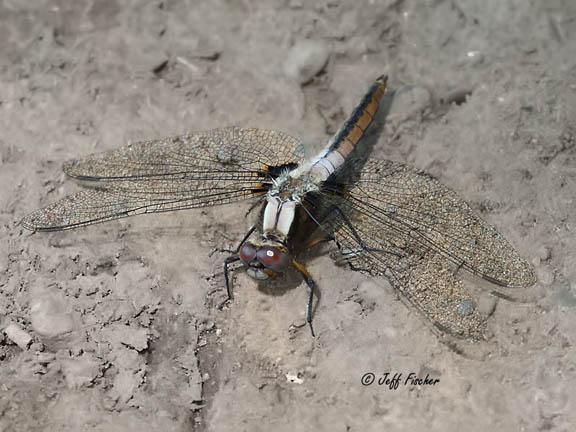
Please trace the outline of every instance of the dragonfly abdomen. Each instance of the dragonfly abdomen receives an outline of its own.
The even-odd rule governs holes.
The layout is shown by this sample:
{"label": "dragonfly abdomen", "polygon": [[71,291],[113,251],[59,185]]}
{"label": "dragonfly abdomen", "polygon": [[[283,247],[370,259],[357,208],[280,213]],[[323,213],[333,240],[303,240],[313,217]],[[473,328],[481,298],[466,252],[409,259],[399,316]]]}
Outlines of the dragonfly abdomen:
{"label": "dragonfly abdomen", "polygon": [[311,173],[323,181],[342,166],[356,147],[358,143],[362,138],[373,121],[378,110],[381,101],[386,91],[387,77],[383,75],[378,78],[370,88],[344,124],[329,142],[325,149],[321,152],[312,165],[311,169]]}

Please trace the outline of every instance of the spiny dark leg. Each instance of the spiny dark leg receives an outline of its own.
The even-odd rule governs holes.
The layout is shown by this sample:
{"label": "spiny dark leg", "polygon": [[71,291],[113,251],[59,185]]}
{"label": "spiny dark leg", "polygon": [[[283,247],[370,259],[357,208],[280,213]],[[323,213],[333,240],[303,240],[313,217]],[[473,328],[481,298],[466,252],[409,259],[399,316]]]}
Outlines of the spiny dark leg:
{"label": "spiny dark leg", "polygon": [[233,255],[228,257],[227,257],[224,262],[224,271],[225,283],[227,291],[228,298],[227,301],[229,301],[233,299],[233,295],[229,279],[229,265],[235,262],[240,260],[240,259],[237,255]]}
{"label": "spiny dark leg", "polygon": [[263,198],[259,199],[252,204],[246,213],[245,216],[246,217],[259,205],[263,203],[266,200],[265,195]]}
{"label": "spiny dark leg", "polygon": [[256,225],[252,225],[241,241],[238,245],[234,250],[226,249],[215,248],[210,252],[209,256],[213,255],[216,252],[227,252],[231,254],[237,254],[239,251],[241,247],[250,236],[255,230],[256,229]]}
{"label": "spiny dark leg", "polygon": [[228,298],[221,306],[225,303],[229,301],[233,300],[233,293],[231,287],[229,275],[229,265],[240,260],[238,253],[241,247],[254,231],[256,229],[256,225],[252,225],[251,227],[242,239],[238,245],[235,251],[228,251],[233,253],[225,259],[224,264],[224,272],[225,282]]}
{"label": "spiny dark leg", "polygon": [[239,252],[242,246],[250,236],[255,230],[256,228],[256,224],[252,225],[241,241],[238,245],[235,251],[236,255]]}
{"label": "spiny dark leg", "polygon": [[307,322],[309,326],[312,336],[315,337],[315,334],[312,322],[313,316],[313,299],[315,287],[316,285],[310,274],[304,265],[293,260],[293,266],[302,276],[307,285],[309,295],[307,305]]}
{"label": "spiny dark leg", "polygon": [[307,250],[311,249],[321,243],[330,242],[330,241],[334,241],[334,237],[325,235],[324,237],[318,237],[310,239],[305,245],[304,244],[303,250]]}
{"label": "spiny dark leg", "polygon": [[314,329],[312,324],[313,300],[314,291],[315,285],[314,281],[311,279],[307,279],[304,281],[306,281],[309,293],[307,307],[307,321],[309,325],[312,337],[315,337],[315,334]]}
{"label": "spiny dark leg", "polygon": [[340,217],[344,222],[351,232],[353,237],[358,243],[363,251],[368,252],[372,252],[387,253],[398,257],[402,257],[402,255],[388,250],[382,249],[370,248],[366,246],[358,233],[351,222],[341,209],[335,205],[331,207],[330,212],[335,211]]}

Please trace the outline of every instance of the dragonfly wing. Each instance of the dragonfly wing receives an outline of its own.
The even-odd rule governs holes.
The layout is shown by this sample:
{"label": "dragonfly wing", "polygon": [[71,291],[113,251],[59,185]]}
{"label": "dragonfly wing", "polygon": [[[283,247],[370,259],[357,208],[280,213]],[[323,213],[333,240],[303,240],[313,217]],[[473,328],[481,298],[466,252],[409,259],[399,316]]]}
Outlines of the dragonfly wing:
{"label": "dragonfly wing", "polygon": [[[442,332],[461,337],[476,339],[482,339],[486,329],[486,317],[481,314],[476,307],[473,297],[451,267],[437,254],[412,251],[399,255],[398,251],[390,250],[368,251],[358,248],[358,242],[340,231],[337,235],[337,242],[341,252],[341,258],[351,265],[352,269],[367,272],[371,274],[382,274],[386,276],[392,286],[402,294],[403,299],[426,317]],[[344,245],[350,245],[356,249],[350,249]]]}
{"label": "dragonfly wing", "polygon": [[230,127],[205,131],[193,132],[184,135],[136,143],[120,148],[66,163],[64,169],[69,176],[83,180],[100,182],[168,177],[184,178],[192,183],[208,182],[220,185],[222,181],[230,184],[246,179],[253,180],[254,172],[265,176],[270,168],[299,163],[303,157],[303,149],[300,141],[279,131],[251,128]]}
{"label": "dragonfly wing", "polygon": [[303,149],[300,141],[281,132],[259,129],[245,129],[232,127],[201,132],[195,132],[180,136],[138,143],[66,163],[64,167],[65,172],[72,177],[86,182],[98,190],[84,191],[34,212],[23,219],[22,224],[25,228],[33,230],[61,230],[111,220],[136,214],[168,211],[223,204],[264,195],[272,182],[283,170],[295,167],[303,160]]}
{"label": "dragonfly wing", "polygon": [[[420,250],[432,250],[457,266],[465,269],[489,281],[505,287],[524,287],[532,285],[535,281],[534,271],[531,265],[519,255],[507,240],[490,225],[484,221],[453,191],[426,174],[396,162],[381,160],[369,160],[361,169],[356,180],[350,183],[338,185],[340,197],[337,204],[359,234],[360,239],[370,248],[381,249],[383,245],[398,249],[416,247]],[[351,228],[346,224],[339,224],[340,235]],[[327,185],[335,191],[336,185]]]}
{"label": "dragonfly wing", "polygon": [[351,265],[375,275],[386,275],[394,286],[404,294],[407,299],[439,326],[459,335],[477,334],[481,319],[474,310],[470,295],[456,275],[458,269],[463,268],[489,281],[502,286],[524,287],[535,283],[533,267],[517,253],[504,237],[482,219],[453,191],[427,175],[400,163],[382,160],[369,160],[355,172],[356,178],[349,182],[338,179],[325,185],[327,194],[340,217],[327,217],[327,224]]}
{"label": "dragonfly wing", "polygon": [[121,192],[94,189],[96,190],[85,190],[66,197],[25,217],[21,222],[24,227],[31,230],[46,231],[58,231],[112,220],[139,214],[176,210],[190,207],[180,197],[172,200],[162,197],[155,199],[146,194],[133,192],[129,194]]}

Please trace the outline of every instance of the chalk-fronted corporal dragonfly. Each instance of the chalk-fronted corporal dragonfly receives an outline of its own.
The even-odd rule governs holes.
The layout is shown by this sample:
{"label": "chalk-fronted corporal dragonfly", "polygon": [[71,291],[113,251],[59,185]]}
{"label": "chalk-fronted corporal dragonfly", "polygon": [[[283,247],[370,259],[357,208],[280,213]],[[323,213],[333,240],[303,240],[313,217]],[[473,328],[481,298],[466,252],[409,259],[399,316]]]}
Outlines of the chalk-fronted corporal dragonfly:
{"label": "chalk-fronted corporal dragonfly", "polygon": [[313,335],[312,310],[315,280],[297,256],[324,240],[333,240],[338,247],[340,258],[354,269],[374,275],[384,275],[409,303],[425,315],[441,330],[457,336],[479,338],[484,332],[485,318],[478,310],[470,293],[457,274],[463,269],[502,287],[525,287],[535,282],[533,269],[493,227],[484,221],[454,192],[425,173],[398,162],[357,156],[359,145],[374,120],[386,91],[387,78],[382,76],[374,82],[349,117],[320,153],[305,159],[303,145],[299,140],[279,131],[251,128],[228,127],[138,143],[66,163],[63,169],[70,177],[91,183],[93,188],[79,192],[26,216],[22,221],[23,227],[36,231],[64,230],[140,214],[172,211],[225,204],[250,199],[262,204],[259,222],[246,235],[234,253],[224,261],[224,272],[228,297],[232,298],[229,276],[231,263],[242,262],[251,277],[258,280],[274,278],[292,268],[301,274],[308,289],[307,320]]}

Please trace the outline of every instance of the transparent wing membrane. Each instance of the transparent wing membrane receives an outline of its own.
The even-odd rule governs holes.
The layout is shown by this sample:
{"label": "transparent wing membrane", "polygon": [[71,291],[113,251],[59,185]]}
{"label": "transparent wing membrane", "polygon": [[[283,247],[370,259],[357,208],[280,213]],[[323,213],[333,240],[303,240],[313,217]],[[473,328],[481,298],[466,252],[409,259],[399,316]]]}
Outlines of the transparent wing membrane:
{"label": "transparent wing membrane", "polygon": [[354,181],[336,179],[336,183],[326,185],[324,206],[338,208],[338,212],[330,211],[324,223],[327,230],[333,233],[345,259],[354,267],[374,275],[385,275],[400,292],[439,327],[458,335],[475,336],[482,332],[482,319],[473,307],[473,300],[457,276],[457,270],[463,268],[491,282],[508,287],[526,287],[536,282],[533,269],[495,229],[478,217],[456,193],[427,175],[396,162],[373,159],[358,167]]}
{"label": "transparent wing membrane", "polygon": [[25,217],[22,221],[22,225],[27,229],[41,231],[54,231],[70,229],[113,220],[140,214],[154,213],[187,209],[212,205],[223,204],[257,196],[253,191],[238,189],[234,191],[228,190],[220,192],[216,190],[200,192],[184,196],[180,193],[176,194],[163,194],[159,192],[150,193],[131,190],[85,190],[66,197]]}
{"label": "transparent wing membrane", "polygon": [[84,191],[34,212],[23,219],[22,224],[25,228],[33,230],[62,230],[144,213],[162,212],[229,203],[265,194],[273,179],[283,167],[293,167],[302,161],[303,151],[300,141],[281,132],[259,129],[246,129],[231,127],[138,143],[115,150],[89,156],[83,159],[66,163],[64,167],[65,172],[72,177],[91,183],[97,190]]}
{"label": "transparent wing membrane", "polygon": [[[499,285],[510,287],[525,287],[535,282],[533,270],[527,261],[520,257],[508,241],[491,226],[485,222],[453,191],[427,175],[396,162],[375,160],[369,160],[359,172],[359,178],[352,183],[343,185],[343,193],[332,200],[348,218],[363,242],[370,249],[381,249],[405,251],[414,248],[425,251],[432,250],[448,259],[458,266]],[[339,223],[335,230],[337,235],[351,234],[349,224]]]}

